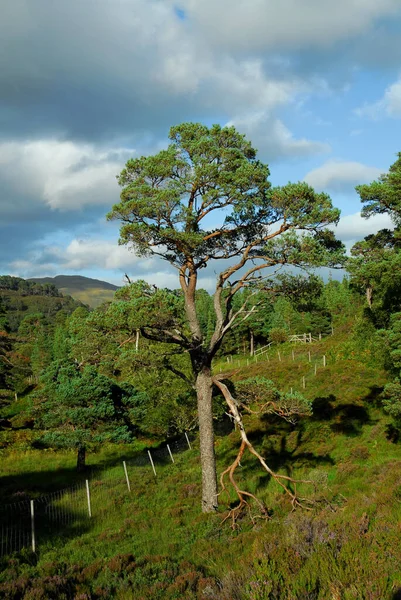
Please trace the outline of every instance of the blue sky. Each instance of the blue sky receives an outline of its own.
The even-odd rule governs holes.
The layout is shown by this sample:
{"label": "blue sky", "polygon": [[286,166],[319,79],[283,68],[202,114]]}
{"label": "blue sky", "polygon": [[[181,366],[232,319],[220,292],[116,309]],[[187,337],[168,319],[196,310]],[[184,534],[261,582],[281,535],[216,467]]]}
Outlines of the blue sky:
{"label": "blue sky", "polygon": [[[120,194],[115,178],[130,156],[153,153],[166,145],[169,126],[188,120],[234,125],[258,147],[260,158],[269,164],[274,186],[301,179],[329,193],[343,214],[336,233],[348,246],[369,233],[389,225],[386,216],[366,221],[359,218],[360,204],[354,185],[371,181],[388,168],[401,150],[401,6],[399,0],[319,0],[201,0],[70,0],[67,4],[50,0],[16,0],[4,3],[0,25],[0,272],[28,277],[76,273],[121,284],[124,274],[176,288],[175,271],[158,259],[142,260],[118,245],[118,225],[105,222],[105,216]],[[211,289],[215,274],[206,272],[201,283]]]}

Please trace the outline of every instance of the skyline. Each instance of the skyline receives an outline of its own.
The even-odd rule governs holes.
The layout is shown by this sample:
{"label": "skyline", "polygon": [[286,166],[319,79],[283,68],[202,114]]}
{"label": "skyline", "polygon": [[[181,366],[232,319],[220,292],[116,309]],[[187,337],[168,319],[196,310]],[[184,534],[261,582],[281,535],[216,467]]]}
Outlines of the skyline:
{"label": "skyline", "polygon": [[[361,207],[354,185],[371,181],[388,170],[400,150],[401,100],[401,8],[397,0],[338,1],[335,6],[328,2],[285,0],[278,5],[272,1],[183,1],[177,4],[168,0],[72,0],[67,5],[48,0],[4,2],[0,27],[0,81],[0,272],[25,277],[39,277],[73,273],[121,284],[124,274],[168,287],[177,287],[176,272],[160,259],[140,259],[118,244],[118,223],[106,223],[105,215],[119,198],[116,177],[129,157],[156,152],[167,145],[169,127],[184,121],[232,124],[255,145],[260,159],[269,164],[273,186],[304,179],[319,191],[326,190],[343,213],[336,233],[348,246],[368,234],[390,225],[387,215],[364,221],[359,215]],[[200,281],[200,286],[210,289],[215,277],[212,267]]]}

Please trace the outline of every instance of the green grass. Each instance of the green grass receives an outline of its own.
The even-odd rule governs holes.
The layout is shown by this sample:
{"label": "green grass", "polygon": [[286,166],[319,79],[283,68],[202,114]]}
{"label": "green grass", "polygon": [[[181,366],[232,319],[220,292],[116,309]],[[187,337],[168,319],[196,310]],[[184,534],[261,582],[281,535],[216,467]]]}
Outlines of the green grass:
{"label": "green grass", "polygon": [[[176,599],[257,600],[273,599],[288,600],[397,600],[401,584],[401,448],[385,437],[389,422],[380,409],[378,394],[387,377],[367,353],[356,353],[345,344],[346,329],[310,347],[282,345],[280,362],[275,349],[267,360],[241,368],[232,379],[261,375],[271,378],[281,388],[302,390],[314,405],[314,417],[300,421],[295,427],[275,419],[246,418],[246,427],[253,442],[274,470],[298,478],[309,478],[316,482],[316,487],[304,484],[298,491],[316,502],[312,511],[298,510],[292,513],[289,499],[249,455],[242,459],[237,481],[264,501],[271,511],[271,519],[251,521],[245,514],[235,531],[221,522],[234,498],[221,498],[220,514],[206,516],[200,512],[200,478],[198,448],[176,455],[176,464],[156,464],[156,479],[149,466],[136,461],[137,447],[131,453],[124,447],[105,448],[88,459],[102,469],[93,481],[93,520],[79,518],[60,535],[40,540],[37,558],[27,552],[4,562],[0,582],[1,598],[142,599]],[[34,451],[2,453],[2,471],[8,498],[16,483],[34,495],[76,483],[73,454]],[[215,439],[219,472],[235,458],[239,442],[237,432]],[[132,491],[128,494],[121,463],[123,455],[128,459]],[[328,365],[314,374],[314,365],[325,353]],[[302,389],[302,376],[306,378],[306,390]],[[308,349],[312,354],[311,364],[307,356]]]}

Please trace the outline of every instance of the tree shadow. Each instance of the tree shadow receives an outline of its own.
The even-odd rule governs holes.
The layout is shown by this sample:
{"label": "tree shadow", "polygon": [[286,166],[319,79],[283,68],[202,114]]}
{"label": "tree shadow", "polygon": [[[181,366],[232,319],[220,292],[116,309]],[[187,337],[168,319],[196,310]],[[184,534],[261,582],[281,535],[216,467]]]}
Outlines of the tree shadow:
{"label": "tree shadow", "polygon": [[61,492],[47,495],[31,502],[26,500],[2,506],[0,512],[0,556],[4,557],[20,552],[25,549],[34,551],[40,554],[41,549],[49,545],[54,546],[56,541],[69,539],[88,532],[93,526],[93,521],[89,516],[85,487],[76,488],[74,496],[69,489],[66,493]]}
{"label": "tree shadow", "polygon": [[[312,405],[312,415],[311,419],[314,421],[333,421],[329,428],[334,432],[352,436],[360,435],[364,425],[375,423],[370,417],[367,409],[362,404],[342,403],[338,403],[335,395],[331,394],[326,397],[318,397],[313,400]],[[362,401],[370,400],[377,398],[378,394],[377,390],[371,389],[369,395]]]}
{"label": "tree shadow", "polygon": [[[335,465],[334,459],[328,454],[321,455],[306,451],[300,452],[300,447],[303,441],[303,435],[305,427],[302,422],[295,425],[289,423],[275,416],[270,415],[272,422],[269,421],[269,426],[265,429],[254,429],[248,433],[248,438],[263,457],[270,468],[276,472],[282,472],[289,477],[293,477],[295,469],[300,467],[313,468],[323,464],[330,465]],[[255,479],[255,465],[259,464],[257,458],[254,456],[251,462],[247,462],[241,465],[241,475],[245,478],[249,477]],[[266,487],[272,477],[266,472],[257,476],[256,483],[256,491]],[[296,432],[296,439],[292,448],[288,449],[288,437],[290,432]],[[228,451],[222,455],[227,458],[227,466],[229,465],[228,460],[233,461],[232,451]],[[275,436],[276,443],[268,438]],[[279,436],[279,447],[277,449],[277,437]],[[264,468],[260,465],[261,470]]]}

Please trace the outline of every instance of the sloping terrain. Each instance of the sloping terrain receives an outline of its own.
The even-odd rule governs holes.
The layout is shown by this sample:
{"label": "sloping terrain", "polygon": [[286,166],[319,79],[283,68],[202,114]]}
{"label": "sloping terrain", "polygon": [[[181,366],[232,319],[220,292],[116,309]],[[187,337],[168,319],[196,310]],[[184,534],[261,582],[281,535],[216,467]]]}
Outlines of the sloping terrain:
{"label": "sloping terrain", "polygon": [[[258,374],[271,378],[279,388],[302,391],[312,402],[315,414],[292,425],[269,415],[259,418],[251,414],[244,421],[252,441],[272,468],[283,474],[314,482],[300,485],[297,493],[313,501],[311,508],[292,511],[290,500],[250,456],[244,456],[236,475],[239,485],[261,499],[269,509],[269,519],[260,519],[255,505],[238,523],[234,532],[223,518],[236,501],[234,494],[220,497],[220,514],[207,516],[200,513],[199,449],[196,444],[173,463],[156,464],[157,478],[146,463],[130,466],[131,494],[127,490],[120,460],[131,455],[128,448],[103,449],[90,460],[105,465],[105,472],[94,485],[100,486],[116,472],[120,481],[104,497],[102,513],[82,534],[70,528],[62,539],[48,539],[34,566],[29,554],[5,563],[0,582],[2,598],[31,598],[45,589],[48,597],[141,599],[286,600],[397,600],[401,591],[401,447],[387,438],[390,420],[380,409],[380,391],[387,378],[368,350],[357,353],[347,341],[347,326],[313,345],[280,345],[256,362],[237,368],[235,356],[230,371],[233,380]],[[2,458],[7,491],[24,489],[28,495],[51,491],[51,470],[58,471],[57,489],[75,484],[72,453],[24,451],[18,460],[17,450]],[[228,425],[228,432],[215,438],[219,473],[233,461],[239,448],[239,434]]]}
{"label": "sloping terrain", "polygon": [[110,301],[114,298],[114,293],[119,287],[107,282],[76,275],[71,276],[67,275],[59,275],[54,277],[36,278],[31,278],[30,281],[34,281],[40,283],[50,283],[56,286],[63,295],[68,295],[81,302],[95,308],[104,302]]}

